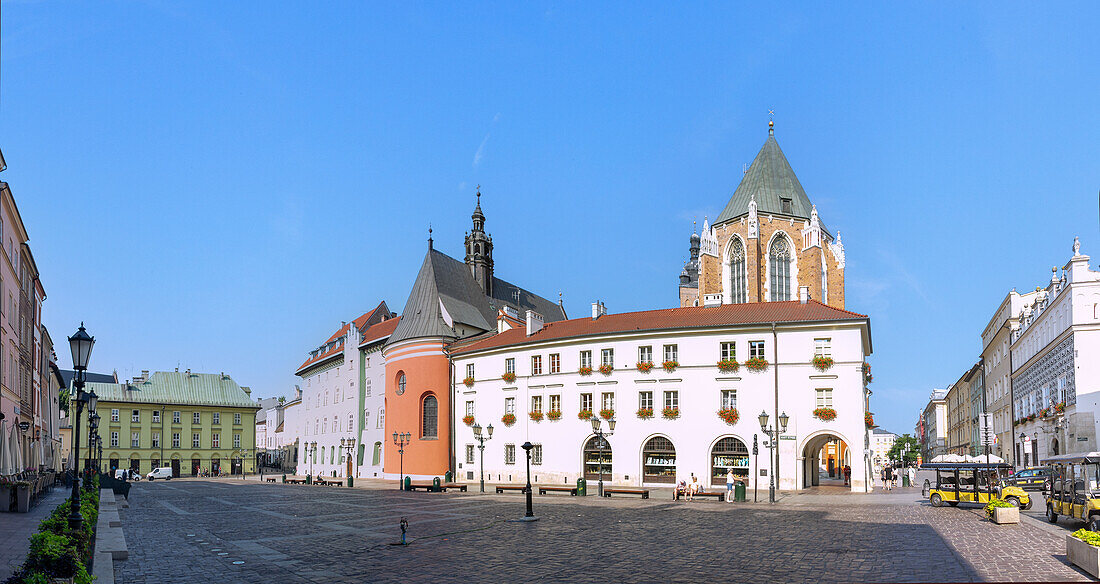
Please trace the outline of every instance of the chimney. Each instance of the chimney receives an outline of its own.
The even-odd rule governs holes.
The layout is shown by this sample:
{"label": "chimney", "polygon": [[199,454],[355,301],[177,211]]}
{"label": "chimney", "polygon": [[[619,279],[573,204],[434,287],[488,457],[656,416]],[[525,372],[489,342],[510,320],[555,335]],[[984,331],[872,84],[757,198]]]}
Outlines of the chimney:
{"label": "chimney", "polygon": [[807,286],[799,286],[799,300],[801,304],[806,304],[810,298],[809,287]]}
{"label": "chimney", "polygon": [[526,313],[526,334],[529,336],[537,332],[543,328],[544,322],[543,316],[529,309]]}
{"label": "chimney", "polygon": [[241,386],[241,388],[244,392],[246,395],[250,397],[251,392],[250,388],[245,386]]}
{"label": "chimney", "polygon": [[592,304],[592,318],[597,319],[601,316],[606,314],[606,307],[600,300]]}

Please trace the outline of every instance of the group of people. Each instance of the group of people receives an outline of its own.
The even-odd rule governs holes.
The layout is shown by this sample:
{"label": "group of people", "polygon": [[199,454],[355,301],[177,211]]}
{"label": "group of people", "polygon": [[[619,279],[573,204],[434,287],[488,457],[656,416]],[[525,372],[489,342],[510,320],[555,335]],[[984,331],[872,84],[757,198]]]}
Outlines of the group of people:
{"label": "group of people", "polygon": [[[682,496],[690,500],[694,500],[694,496],[699,493],[703,492],[703,485],[699,481],[697,476],[692,472],[689,480],[680,480],[677,486],[677,498]],[[733,491],[735,484],[739,483],[744,484],[747,479],[744,476],[736,475],[731,468],[726,475],[726,501],[733,501]]]}
{"label": "group of people", "polygon": [[880,470],[880,477],[884,490],[891,490],[898,487],[898,482],[903,473],[908,477],[910,485],[914,485],[916,480],[916,466],[911,466],[899,468],[895,468],[891,465],[887,464]]}

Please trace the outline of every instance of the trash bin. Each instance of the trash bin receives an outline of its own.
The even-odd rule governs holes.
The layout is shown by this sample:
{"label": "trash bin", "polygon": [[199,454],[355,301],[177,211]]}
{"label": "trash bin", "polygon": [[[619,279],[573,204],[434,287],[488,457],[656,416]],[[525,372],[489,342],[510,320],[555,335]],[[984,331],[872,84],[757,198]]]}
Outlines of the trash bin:
{"label": "trash bin", "polygon": [[583,478],[579,478],[577,481],[577,496],[586,496],[586,480]]}
{"label": "trash bin", "polygon": [[448,470],[445,474],[445,481],[446,483],[450,483],[454,482],[454,476],[452,472],[453,471]]}
{"label": "trash bin", "polygon": [[351,488],[352,487],[354,486],[354,482],[353,477],[349,476],[347,478],[347,487]]}
{"label": "trash bin", "polygon": [[407,491],[410,490],[411,484],[411,477],[406,476],[404,479],[404,483],[402,487],[402,489]]}
{"label": "trash bin", "polygon": [[746,485],[742,482],[737,482],[734,487],[734,502],[744,502],[747,500],[746,493]]}
{"label": "trash bin", "polygon": [[909,478],[907,474],[903,474],[902,477],[902,486],[905,487],[911,487],[910,483]]}
{"label": "trash bin", "polygon": [[282,482],[285,483],[286,483],[287,474],[283,474],[282,477]]}
{"label": "trash bin", "polygon": [[312,476],[309,474],[307,474],[306,479],[306,484],[312,484]]}
{"label": "trash bin", "polygon": [[439,477],[434,477],[432,484],[432,492],[442,492],[441,483]]}

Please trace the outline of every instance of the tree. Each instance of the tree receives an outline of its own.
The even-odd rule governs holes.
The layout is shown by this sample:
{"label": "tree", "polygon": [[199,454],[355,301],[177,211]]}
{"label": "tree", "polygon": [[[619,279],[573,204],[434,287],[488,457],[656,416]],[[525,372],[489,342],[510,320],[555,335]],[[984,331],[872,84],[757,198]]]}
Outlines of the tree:
{"label": "tree", "polygon": [[920,445],[918,440],[906,433],[896,439],[893,445],[887,454],[887,459],[894,461],[902,461],[902,453],[908,444],[909,449],[905,455],[904,464],[914,464],[920,452]]}

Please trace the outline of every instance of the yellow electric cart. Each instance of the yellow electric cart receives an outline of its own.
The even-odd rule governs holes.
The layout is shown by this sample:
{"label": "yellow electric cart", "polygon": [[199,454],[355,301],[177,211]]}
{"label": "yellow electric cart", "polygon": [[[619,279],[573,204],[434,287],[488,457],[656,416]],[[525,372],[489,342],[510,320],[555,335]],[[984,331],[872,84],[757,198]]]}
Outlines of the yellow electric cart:
{"label": "yellow electric cart", "polygon": [[1056,523],[1059,514],[1085,522],[1091,531],[1100,531],[1100,451],[1052,456],[1042,461],[1053,467],[1046,499],[1046,514],[1049,522]]}
{"label": "yellow electric cart", "polygon": [[1032,500],[1028,493],[1019,487],[1004,485],[1002,478],[1012,474],[1012,465],[1001,463],[925,463],[920,469],[936,470],[936,480],[934,485],[927,480],[923,495],[929,498],[930,503],[935,507],[942,507],[945,503],[954,507],[961,503],[988,504],[991,500],[999,499],[1023,509],[1029,509],[1032,505]]}

